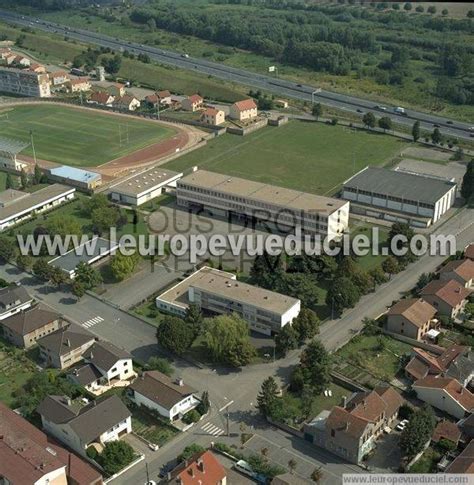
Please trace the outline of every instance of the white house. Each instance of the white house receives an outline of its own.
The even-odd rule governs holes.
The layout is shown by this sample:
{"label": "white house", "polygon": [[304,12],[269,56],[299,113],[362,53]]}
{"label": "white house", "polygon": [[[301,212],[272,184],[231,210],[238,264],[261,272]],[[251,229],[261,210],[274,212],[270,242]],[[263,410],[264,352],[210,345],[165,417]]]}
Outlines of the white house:
{"label": "white house", "polygon": [[147,371],[138,377],[128,389],[128,394],[131,400],[138,405],[142,405],[148,408],[156,411],[161,415],[171,421],[179,419],[198,405],[200,401],[195,395],[196,391],[187,385],[180,379],[174,381],[166,375],[158,371]]}
{"label": "white house", "polygon": [[95,401],[84,406],[71,400],[65,396],[53,396],[49,395],[39,404],[37,411],[41,417],[43,429],[76,452],[84,456],[88,447],[95,444],[103,446],[108,442],[115,441],[127,434],[132,432],[131,413],[117,395],[113,395],[99,401]]}
{"label": "white house", "polygon": [[416,392],[418,398],[434,407],[451,415],[459,419],[463,418],[474,412],[474,395],[469,390],[464,388],[455,378],[434,376],[430,375],[422,379],[417,380],[412,387]]}
{"label": "white house", "polygon": [[0,289],[0,320],[8,318],[32,306],[33,299],[23,287],[15,285],[12,285],[7,287]]}

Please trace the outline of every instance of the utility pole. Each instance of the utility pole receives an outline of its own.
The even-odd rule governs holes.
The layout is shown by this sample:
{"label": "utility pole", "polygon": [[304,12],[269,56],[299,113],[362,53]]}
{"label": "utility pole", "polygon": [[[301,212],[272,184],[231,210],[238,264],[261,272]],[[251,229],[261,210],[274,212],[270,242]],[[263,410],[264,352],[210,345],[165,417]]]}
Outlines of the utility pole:
{"label": "utility pole", "polygon": [[30,130],[30,139],[32,147],[33,152],[33,156],[35,165],[37,164],[36,153],[34,143],[33,134],[33,130]]}
{"label": "utility pole", "polygon": [[230,435],[230,423],[229,410],[230,406],[235,402],[232,400],[221,408],[219,411],[220,412],[226,411],[226,433],[229,438]]}
{"label": "utility pole", "polygon": [[160,117],[160,102],[158,99],[157,106],[157,118],[159,121]]}

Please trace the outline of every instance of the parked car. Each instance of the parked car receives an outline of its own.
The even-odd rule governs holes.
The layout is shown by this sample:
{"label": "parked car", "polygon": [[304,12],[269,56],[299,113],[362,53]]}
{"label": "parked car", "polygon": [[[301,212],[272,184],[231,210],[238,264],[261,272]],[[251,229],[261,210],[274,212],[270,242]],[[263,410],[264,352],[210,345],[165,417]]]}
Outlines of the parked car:
{"label": "parked car", "polygon": [[253,478],[255,477],[255,473],[249,463],[248,463],[244,460],[238,460],[232,467],[241,473],[250,477]]}

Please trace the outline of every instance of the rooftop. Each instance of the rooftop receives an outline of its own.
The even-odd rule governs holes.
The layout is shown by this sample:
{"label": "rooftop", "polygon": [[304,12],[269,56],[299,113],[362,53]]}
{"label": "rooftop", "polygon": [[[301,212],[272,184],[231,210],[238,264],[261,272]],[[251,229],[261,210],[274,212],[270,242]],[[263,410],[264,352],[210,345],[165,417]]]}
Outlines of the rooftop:
{"label": "rooftop", "polygon": [[449,421],[443,420],[438,423],[433,433],[432,437],[432,441],[437,442],[442,439],[447,439],[457,444],[461,436],[461,432],[457,425]]}
{"label": "rooftop", "polygon": [[34,300],[33,299],[24,288],[24,287],[17,285],[11,285],[0,289],[0,310],[5,309],[7,306],[18,305]]}
{"label": "rooftop", "polygon": [[170,409],[188,396],[195,394],[196,390],[184,384],[183,385],[164,374],[158,371],[146,371],[132,383],[129,387],[138,393],[146,397],[152,401],[159,404],[166,409]]}
{"label": "rooftop", "polygon": [[436,313],[436,309],[421,298],[409,298],[407,299],[402,299],[390,308],[387,315],[401,315],[416,326],[421,327],[434,317]]}
{"label": "rooftop", "polygon": [[6,319],[1,321],[1,325],[8,328],[18,334],[24,336],[36,330],[40,329],[54,321],[58,320],[61,316],[58,314],[45,308],[40,304],[17,313]]}
{"label": "rooftop", "polygon": [[441,268],[439,272],[440,274],[444,273],[453,272],[460,276],[463,280],[468,281],[474,278],[474,261],[470,259],[464,259],[460,260],[454,260],[447,263]]}
{"label": "rooftop", "polygon": [[429,376],[418,380],[414,384],[414,386],[419,387],[444,390],[448,394],[465,409],[469,412],[474,412],[474,395],[468,390],[463,387],[456,379],[448,377]]}
{"label": "rooftop", "polygon": [[169,183],[183,174],[169,170],[165,170],[154,167],[145,171],[135,175],[111,187],[109,192],[119,192],[127,195],[138,196],[143,193],[154,189],[158,187]]}
{"label": "rooftop", "polygon": [[29,143],[18,140],[6,138],[7,137],[0,137],[0,152],[2,152],[16,155],[22,151],[29,146]]}
{"label": "rooftop", "polygon": [[226,476],[226,470],[211,451],[205,451],[196,454],[189,459],[177,466],[171,473],[172,479],[178,482],[182,485],[210,485],[219,484]]}
{"label": "rooftop", "polygon": [[345,205],[347,201],[316,195],[285,188],[221,174],[204,170],[198,170],[180,179],[177,185],[186,184],[216,191],[227,194],[263,202],[269,204],[299,211],[309,211],[314,210],[322,213],[331,214]]}
{"label": "rooftop", "polygon": [[437,201],[457,184],[447,180],[414,174],[377,167],[368,167],[363,170],[344,183],[344,187],[349,187],[355,189],[378,193],[409,200],[433,204]]}
{"label": "rooftop", "polygon": [[455,280],[433,280],[420,291],[420,296],[432,295],[436,296],[454,308],[463,302],[469,295],[470,291]]}
{"label": "rooftop", "polygon": [[27,197],[31,194],[20,191],[12,189],[8,189],[0,193],[0,208],[7,207],[12,204],[23,198]]}
{"label": "rooftop", "polygon": [[24,197],[11,204],[6,207],[0,208],[0,221],[6,221],[16,216],[21,213],[27,213],[37,206],[46,203],[49,199],[58,198],[69,194],[75,192],[75,189],[59,184],[53,184],[28,195],[27,197]]}
{"label": "rooftop", "polygon": [[245,111],[255,109],[258,107],[253,99],[247,99],[241,101],[235,102],[233,106],[237,108],[240,111]]}
{"label": "rooftop", "polygon": [[125,359],[131,359],[131,355],[127,352],[108,342],[102,341],[96,341],[83,355],[84,359],[98,368],[107,372],[110,369],[120,360]]}
{"label": "rooftop", "polygon": [[469,444],[455,460],[449,465],[445,471],[445,473],[456,474],[461,473],[470,474],[474,474],[474,439]]}
{"label": "rooftop", "polygon": [[85,183],[89,183],[93,181],[101,179],[101,175],[97,173],[80,169],[74,167],[66,166],[61,166],[50,169],[50,174],[60,177],[65,178],[76,181]]}
{"label": "rooftop", "polygon": [[62,328],[38,340],[38,344],[53,353],[60,356],[67,354],[73,350],[78,348],[87,343],[95,340],[95,336],[90,333],[82,327],[76,324],[72,324],[67,327]]}
{"label": "rooftop", "polygon": [[230,273],[208,267],[203,267],[184,280],[173,287],[158,297],[161,300],[174,303],[181,303],[183,307],[187,307],[188,303],[187,293],[190,287],[197,288],[231,300],[247,304],[253,305],[274,313],[282,314],[297,304],[299,300],[288,296],[255,286],[237,281],[232,273]]}

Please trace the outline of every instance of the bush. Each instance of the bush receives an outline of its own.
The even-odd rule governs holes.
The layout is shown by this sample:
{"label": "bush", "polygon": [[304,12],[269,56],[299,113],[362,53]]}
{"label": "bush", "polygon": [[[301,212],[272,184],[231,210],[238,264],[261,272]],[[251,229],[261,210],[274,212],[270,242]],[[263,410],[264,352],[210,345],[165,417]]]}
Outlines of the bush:
{"label": "bush", "polygon": [[201,416],[197,411],[193,409],[193,410],[190,411],[183,416],[182,421],[187,424],[190,424],[195,423],[199,421]]}
{"label": "bush", "polygon": [[413,408],[407,404],[403,404],[400,408],[399,410],[398,417],[402,419],[410,419],[414,412]]}
{"label": "bush", "polygon": [[97,461],[103,468],[106,474],[109,476],[113,475],[131,463],[135,457],[134,449],[127,443],[123,441],[114,441],[106,444],[104,450],[98,457]]}
{"label": "bush", "polygon": [[97,458],[99,455],[98,451],[97,450],[94,446],[89,446],[86,451],[87,456],[93,460],[97,460]]}
{"label": "bush", "polygon": [[205,451],[204,447],[198,444],[194,443],[186,447],[185,448],[181,454],[179,455],[177,459],[180,463],[188,459],[194,455]]}

